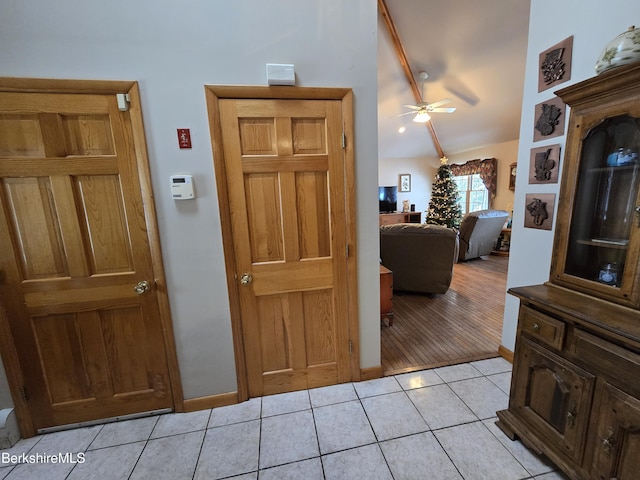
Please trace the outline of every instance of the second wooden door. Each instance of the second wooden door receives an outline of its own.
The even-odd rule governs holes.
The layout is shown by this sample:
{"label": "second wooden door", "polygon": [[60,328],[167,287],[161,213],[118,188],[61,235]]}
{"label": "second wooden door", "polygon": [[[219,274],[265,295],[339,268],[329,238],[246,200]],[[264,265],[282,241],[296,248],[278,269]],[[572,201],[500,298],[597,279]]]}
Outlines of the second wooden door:
{"label": "second wooden door", "polygon": [[342,106],[339,100],[220,99],[219,113],[234,250],[234,274],[237,280],[249,395],[257,396],[334,384],[350,380],[350,343],[347,258],[346,193]]}
{"label": "second wooden door", "polygon": [[30,413],[34,430],[74,423],[173,407],[163,326],[158,302],[150,242],[150,230],[155,223],[145,216],[139,167],[129,111],[119,105],[115,94],[15,92],[0,92],[0,292],[6,307],[9,325],[24,384],[18,387]]}

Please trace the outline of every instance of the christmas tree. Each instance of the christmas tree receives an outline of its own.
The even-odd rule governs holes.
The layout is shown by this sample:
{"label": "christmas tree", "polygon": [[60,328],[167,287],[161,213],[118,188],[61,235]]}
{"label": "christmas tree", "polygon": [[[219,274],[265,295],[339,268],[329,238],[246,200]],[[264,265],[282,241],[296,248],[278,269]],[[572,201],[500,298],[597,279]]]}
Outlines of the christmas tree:
{"label": "christmas tree", "polygon": [[432,188],[432,193],[428,209],[426,215],[426,223],[429,224],[443,225],[449,228],[458,228],[461,221],[461,209],[457,202],[458,196],[458,190],[447,162],[447,158],[443,157],[434,182]]}

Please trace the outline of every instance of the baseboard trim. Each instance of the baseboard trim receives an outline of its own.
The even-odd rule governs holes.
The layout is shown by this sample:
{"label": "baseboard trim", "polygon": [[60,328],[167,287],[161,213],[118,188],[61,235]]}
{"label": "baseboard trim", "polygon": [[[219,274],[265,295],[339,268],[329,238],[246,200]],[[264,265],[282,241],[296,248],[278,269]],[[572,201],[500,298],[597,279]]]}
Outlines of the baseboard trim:
{"label": "baseboard trim", "polygon": [[362,368],[360,371],[360,380],[363,381],[371,380],[383,377],[382,366],[375,366],[377,367]]}
{"label": "baseboard trim", "polygon": [[194,398],[184,400],[184,412],[191,412],[213,408],[224,406],[233,405],[238,403],[238,397],[237,392],[230,392],[228,393],[220,394]]}
{"label": "baseboard trim", "polygon": [[514,353],[505,347],[501,344],[498,349],[498,352],[500,356],[501,356],[508,361],[513,364],[514,358]]}

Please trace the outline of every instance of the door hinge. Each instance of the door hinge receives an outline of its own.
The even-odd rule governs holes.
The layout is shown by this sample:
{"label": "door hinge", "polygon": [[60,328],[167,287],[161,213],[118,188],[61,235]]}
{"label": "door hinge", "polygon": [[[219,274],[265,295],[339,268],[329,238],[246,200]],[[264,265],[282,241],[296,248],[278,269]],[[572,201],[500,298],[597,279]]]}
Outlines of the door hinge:
{"label": "door hinge", "polygon": [[25,386],[21,386],[19,390],[20,396],[24,402],[28,402],[28,397],[27,393],[26,388]]}
{"label": "door hinge", "polygon": [[116,95],[117,99],[118,109],[125,112],[128,111],[129,107],[130,99],[130,94],[126,94],[120,93]]}
{"label": "door hinge", "polygon": [[346,147],[346,135],[344,131],[342,132],[342,136],[341,145],[344,150]]}
{"label": "door hinge", "polygon": [[351,340],[350,339],[348,343],[349,345],[349,355],[352,355],[353,349],[353,345]]}

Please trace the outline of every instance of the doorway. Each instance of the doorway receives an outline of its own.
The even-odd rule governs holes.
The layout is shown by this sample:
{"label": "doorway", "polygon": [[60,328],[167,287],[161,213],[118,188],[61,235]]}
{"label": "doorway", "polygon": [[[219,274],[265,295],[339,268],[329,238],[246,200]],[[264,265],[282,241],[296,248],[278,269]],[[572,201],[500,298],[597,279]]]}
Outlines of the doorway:
{"label": "doorway", "polygon": [[394,320],[393,327],[381,326],[381,352],[383,372],[385,376],[491,358],[500,355],[508,262],[508,257],[489,255],[473,260],[454,264],[452,281],[448,291],[443,294],[416,294],[396,291],[393,298]]}

